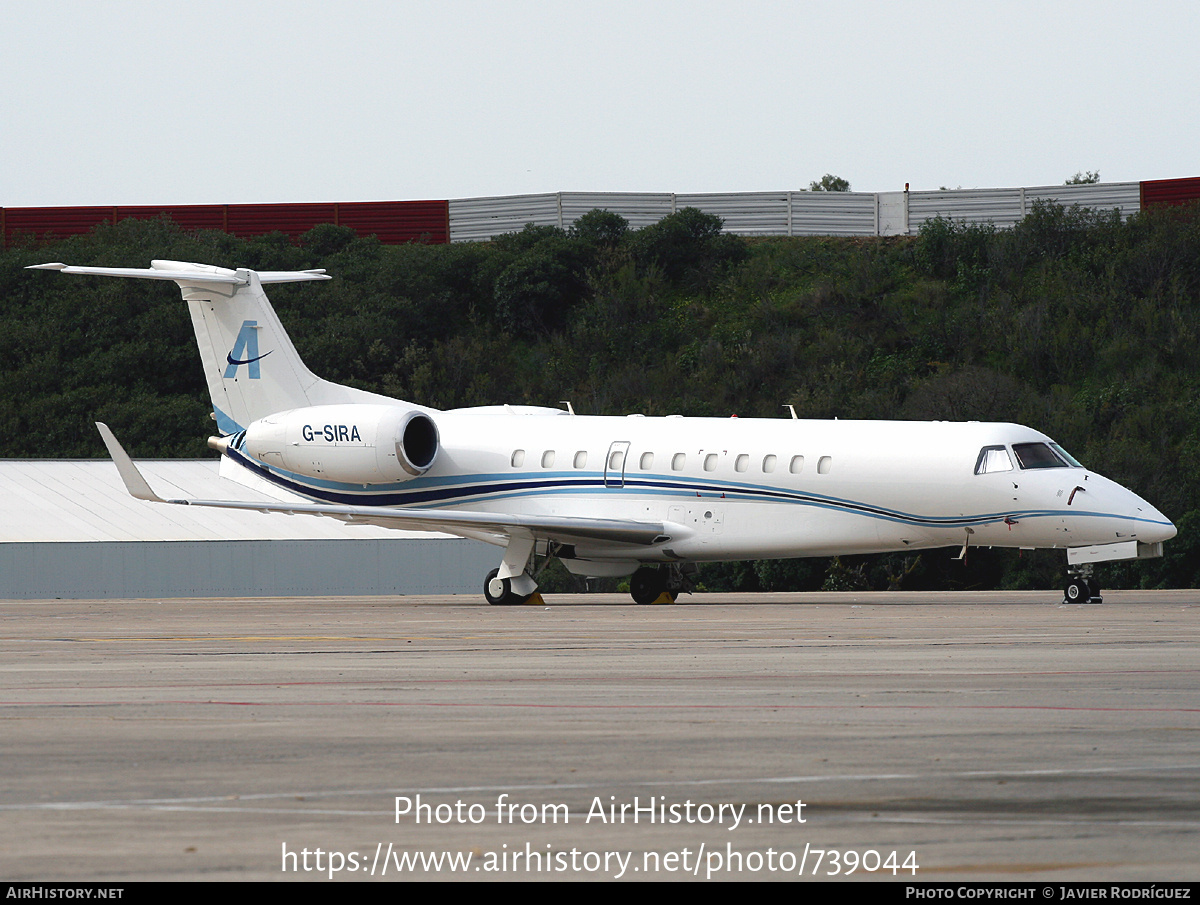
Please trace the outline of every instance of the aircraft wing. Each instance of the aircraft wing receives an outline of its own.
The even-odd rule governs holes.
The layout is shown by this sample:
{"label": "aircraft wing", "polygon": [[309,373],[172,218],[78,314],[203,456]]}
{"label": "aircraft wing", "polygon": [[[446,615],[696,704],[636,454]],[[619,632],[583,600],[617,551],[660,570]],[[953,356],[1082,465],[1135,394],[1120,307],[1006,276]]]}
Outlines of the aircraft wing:
{"label": "aircraft wing", "polygon": [[347,522],[478,537],[481,533],[511,538],[515,536],[571,543],[590,540],[635,546],[647,546],[667,542],[686,529],[658,522],[536,515],[441,509],[416,509],[281,502],[259,502],[187,499],[171,500],[162,498],[152,490],[108,426],[98,422],[97,427],[129,493],[136,498],[155,502],[206,507],[327,516]]}
{"label": "aircraft wing", "polygon": [[662,523],[584,518],[565,516],[541,516],[462,510],[432,509],[411,509],[315,504],[269,503],[190,499],[160,501],[185,505],[294,514],[310,514],[337,518],[348,523],[366,523],[394,528],[475,536],[480,532],[508,536],[514,534],[571,543],[588,540],[643,546],[666,542],[673,536]]}

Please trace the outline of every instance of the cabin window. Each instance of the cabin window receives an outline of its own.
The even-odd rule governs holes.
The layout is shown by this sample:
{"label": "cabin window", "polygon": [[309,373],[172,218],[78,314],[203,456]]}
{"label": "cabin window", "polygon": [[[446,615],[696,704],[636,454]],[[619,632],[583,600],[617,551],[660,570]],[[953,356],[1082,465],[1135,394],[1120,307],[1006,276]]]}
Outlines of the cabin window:
{"label": "cabin window", "polygon": [[802,472],[804,463],[804,456],[796,455],[798,456],[793,456],[790,462],[789,471],[793,474],[798,474]]}
{"label": "cabin window", "polygon": [[774,472],[776,466],[777,458],[775,454],[769,454],[764,457],[762,464],[762,472],[769,474]]}
{"label": "cabin window", "polygon": [[817,469],[818,473],[823,475],[830,473],[832,462],[831,456],[823,456],[819,458]]}
{"label": "cabin window", "polygon": [[624,471],[625,456],[625,449],[613,449],[608,460],[608,471],[620,473]]}
{"label": "cabin window", "polygon": [[1045,443],[1024,443],[1013,445],[1012,449],[1022,469],[1033,469],[1067,467],[1066,463]]}
{"label": "cabin window", "polygon": [[517,449],[512,453],[511,462],[512,467],[519,468],[523,466],[525,455],[525,451],[522,449]]}
{"label": "cabin window", "polygon": [[684,469],[686,462],[686,455],[682,453],[675,453],[672,459],[672,470],[677,471],[681,471]]}
{"label": "cabin window", "polygon": [[645,452],[641,455],[639,464],[642,471],[653,469],[654,454],[651,452]]}
{"label": "cabin window", "polygon": [[988,446],[981,449],[975,468],[975,475],[1011,471],[1013,467],[1011,459],[1007,450],[1004,446]]}
{"label": "cabin window", "polygon": [[736,457],[735,464],[735,470],[740,473],[743,473],[747,471],[748,467],[749,456],[746,454],[740,454]]}
{"label": "cabin window", "polygon": [[553,467],[555,459],[555,450],[546,450],[543,454],[541,460],[541,464],[543,468],[549,468]]}
{"label": "cabin window", "polygon": [[711,453],[705,456],[703,465],[705,472],[710,472],[715,471],[717,463],[717,454]]}
{"label": "cabin window", "polygon": [[574,463],[574,468],[579,469],[586,467],[587,457],[587,451],[577,451],[574,456],[573,465]]}

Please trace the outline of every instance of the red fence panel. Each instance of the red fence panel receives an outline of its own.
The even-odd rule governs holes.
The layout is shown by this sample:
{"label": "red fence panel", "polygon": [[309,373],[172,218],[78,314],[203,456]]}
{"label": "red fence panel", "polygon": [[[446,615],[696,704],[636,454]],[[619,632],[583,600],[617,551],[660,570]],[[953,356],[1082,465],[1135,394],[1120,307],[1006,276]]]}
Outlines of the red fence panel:
{"label": "red fence panel", "polygon": [[385,244],[400,244],[416,241],[444,244],[449,242],[449,202],[443,201],[362,202],[346,203],[229,205],[0,208],[0,238],[5,244],[18,235],[30,234],[39,239],[55,239],[86,233],[101,223],[115,223],[128,218],[146,219],[167,216],[185,229],[218,229],[243,238],[281,231],[295,242],[304,233],[323,222],[349,226],[360,235],[375,235]]}
{"label": "red fence panel", "polygon": [[1142,208],[1160,205],[1180,204],[1200,200],[1200,177],[1147,181],[1141,182],[1141,204]]}
{"label": "red fence panel", "polygon": [[404,202],[364,202],[339,204],[339,224],[352,228],[360,235],[376,235],[383,244],[401,244],[413,241],[421,241],[433,244],[445,244],[449,242],[449,205],[447,201],[408,201]]}
{"label": "red fence panel", "polygon": [[321,223],[334,223],[336,219],[336,204],[282,204],[228,205],[227,232],[240,237],[256,236],[272,232],[283,232],[294,240],[308,230]]}
{"label": "red fence panel", "polygon": [[185,229],[206,229],[225,230],[225,205],[180,205],[178,206],[119,206],[114,209],[114,223],[128,218],[143,219],[153,219],[166,216]]}
{"label": "red fence panel", "polygon": [[60,238],[87,233],[101,223],[112,222],[113,207],[41,207],[37,208],[9,208],[4,210],[4,239],[6,243],[12,235],[31,234],[38,238]]}

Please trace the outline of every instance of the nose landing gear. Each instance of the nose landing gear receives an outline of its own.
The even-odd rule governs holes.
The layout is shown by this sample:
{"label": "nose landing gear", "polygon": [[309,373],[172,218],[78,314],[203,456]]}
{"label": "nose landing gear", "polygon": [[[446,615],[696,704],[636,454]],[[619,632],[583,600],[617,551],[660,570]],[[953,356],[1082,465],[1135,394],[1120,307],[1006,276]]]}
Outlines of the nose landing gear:
{"label": "nose landing gear", "polygon": [[1103,602],[1099,584],[1092,575],[1093,567],[1089,563],[1074,569],[1068,569],[1068,582],[1064,591],[1064,604],[1099,604]]}

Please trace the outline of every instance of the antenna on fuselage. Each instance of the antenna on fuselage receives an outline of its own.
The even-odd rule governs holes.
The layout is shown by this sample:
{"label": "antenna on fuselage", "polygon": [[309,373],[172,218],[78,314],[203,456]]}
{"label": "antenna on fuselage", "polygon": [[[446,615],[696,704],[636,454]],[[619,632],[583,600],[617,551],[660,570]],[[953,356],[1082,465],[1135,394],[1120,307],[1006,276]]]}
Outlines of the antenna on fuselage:
{"label": "antenna on fuselage", "polygon": [[560,404],[565,405],[568,413],[572,416],[576,414],[573,408],[571,401],[567,400],[562,400],[564,401],[560,401]]}
{"label": "antenna on fuselage", "polygon": [[789,410],[792,420],[799,420],[793,404],[784,404],[781,406]]}

